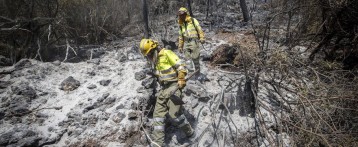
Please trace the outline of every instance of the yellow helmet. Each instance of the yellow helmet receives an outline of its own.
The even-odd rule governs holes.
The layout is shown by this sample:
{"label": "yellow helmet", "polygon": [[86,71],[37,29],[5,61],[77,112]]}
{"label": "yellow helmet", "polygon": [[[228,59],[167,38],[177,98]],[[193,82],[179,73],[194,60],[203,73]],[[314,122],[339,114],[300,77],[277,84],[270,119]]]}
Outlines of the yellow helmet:
{"label": "yellow helmet", "polygon": [[142,39],[140,43],[140,49],[143,55],[146,56],[147,56],[150,51],[158,46],[158,42],[151,39]]}
{"label": "yellow helmet", "polygon": [[188,11],[185,7],[181,7],[178,12],[178,15],[186,14],[189,15]]}

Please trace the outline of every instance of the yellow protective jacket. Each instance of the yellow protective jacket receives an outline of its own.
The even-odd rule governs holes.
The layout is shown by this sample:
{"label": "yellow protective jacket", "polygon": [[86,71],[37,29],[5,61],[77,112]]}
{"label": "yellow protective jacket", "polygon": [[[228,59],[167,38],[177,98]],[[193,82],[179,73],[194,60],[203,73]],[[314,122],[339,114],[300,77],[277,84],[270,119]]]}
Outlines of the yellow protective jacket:
{"label": "yellow protective jacket", "polygon": [[183,22],[179,20],[179,48],[182,48],[184,44],[184,40],[187,38],[196,38],[200,40],[205,40],[204,37],[204,32],[203,32],[201,27],[200,27],[199,23],[196,19],[191,17],[192,16],[187,15],[184,22]]}
{"label": "yellow protective jacket", "polygon": [[158,59],[156,63],[156,75],[158,76],[159,82],[170,81],[177,81],[178,79],[178,73],[179,71],[184,72],[186,73],[187,71],[185,67],[185,63],[172,51],[168,49],[162,48],[158,54]]}

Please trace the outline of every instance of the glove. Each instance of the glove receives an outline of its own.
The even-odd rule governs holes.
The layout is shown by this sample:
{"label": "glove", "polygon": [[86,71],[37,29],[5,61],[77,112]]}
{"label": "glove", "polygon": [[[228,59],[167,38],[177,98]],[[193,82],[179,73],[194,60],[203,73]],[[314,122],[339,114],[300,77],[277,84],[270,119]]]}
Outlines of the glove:
{"label": "glove", "polygon": [[200,40],[200,43],[203,44],[205,43],[205,40]]}
{"label": "glove", "polygon": [[178,71],[178,83],[179,89],[183,89],[186,85],[186,79],[185,81],[186,71],[185,70],[182,70]]}
{"label": "glove", "polygon": [[185,79],[179,79],[178,81],[178,85],[179,89],[183,89],[186,85],[186,83]]}

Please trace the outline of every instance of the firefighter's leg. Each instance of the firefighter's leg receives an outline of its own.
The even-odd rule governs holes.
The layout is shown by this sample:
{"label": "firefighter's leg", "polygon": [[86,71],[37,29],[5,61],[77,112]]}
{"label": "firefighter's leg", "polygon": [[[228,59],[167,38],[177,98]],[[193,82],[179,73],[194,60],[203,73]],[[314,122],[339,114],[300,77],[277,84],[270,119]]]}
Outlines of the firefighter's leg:
{"label": "firefighter's leg", "polygon": [[165,115],[167,114],[168,110],[167,104],[168,100],[168,98],[166,97],[164,97],[163,93],[165,93],[165,89],[161,91],[160,92],[158,97],[157,97],[155,106],[153,114],[153,125],[154,129],[152,133],[152,138],[154,142],[150,144],[153,147],[163,146],[164,145],[165,131]]}
{"label": "firefighter's leg", "polygon": [[[183,131],[186,135],[186,136],[190,137],[194,132],[193,128],[191,126],[182,112],[182,105],[176,105],[173,101],[169,100],[168,102],[169,112],[168,114],[171,119],[172,123]],[[182,93],[179,89],[173,96],[179,97],[182,98]]]}
{"label": "firefighter's leg", "polygon": [[200,74],[200,61],[199,63],[200,55],[200,49],[198,45],[198,41],[193,41],[189,42],[192,44],[192,49],[193,51],[191,57],[192,55],[192,59],[194,63],[195,69],[195,70],[199,70],[198,74],[199,72]]}
{"label": "firefighter's leg", "polygon": [[199,70],[200,73],[200,62],[199,64],[200,51],[197,41],[193,40],[194,41],[186,42],[185,41],[184,48],[185,53],[184,51],[184,53],[186,58],[189,59],[193,60],[195,68],[195,70]]}
{"label": "firefighter's leg", "polygon": [[184,45],[184,54],[186,59],[192,59],[192,51],[193,53],[192,44],[189,42],[185,42]]}

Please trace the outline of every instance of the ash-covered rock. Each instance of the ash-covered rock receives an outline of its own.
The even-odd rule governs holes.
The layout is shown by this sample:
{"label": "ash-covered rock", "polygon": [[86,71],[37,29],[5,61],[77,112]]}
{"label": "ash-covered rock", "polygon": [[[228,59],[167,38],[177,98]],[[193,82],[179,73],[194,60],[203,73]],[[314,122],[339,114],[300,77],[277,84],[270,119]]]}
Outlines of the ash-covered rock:
{"label": "ash-covered rock", "polygon": [[20,70],[24,68],[26,68],[32,66],[32,64],[30,60],[26,59],[23,59],[21,60],[14,65],[15,69],[16,70]]}
{"label": "ash-covered rock", "polygon": [[17,70],[11,73],[11,78],[16,78],[21,77],[25,75],[21,70]]}
{"label": "ash-covered rock", "polygon": [[120,112],[116,114],[112,117],[112,119],[113,121],[118,124],[126,117],[126,115]]}
{"label": "ash-covered rock", "polygon": [[192,97],[197,99],[202,102],[208,102],[210,99],[210,93],[209,93],[203,88],[197,85],[193,84],[189,84],[185,87],[184,92],[185,94]]}
{"label": "ash-covered rock", "polygon": [[93,84],[90,85],[86,87],[89,89],[93,89],[97,88],[97,86]]}
{"label": "ash-covered rock", "polygon": [[119,62],[123,62],[127,61],[127,56],[123,53],[118,53],[116,57],[116,58]]}
{"label": "ash-covered rock", "polygon": [[135,79],[139,81],[140,81],[146,78],[146,72],[147,71],[143,70],[139,72],[136,72],[135,75]]}
{"label": "ash-covered rock", "polygon": [[16,128],[12,128],[0,136],[0,146],[38,146],[39,140],[41,140],[41,138],[37,136],[40,134],[30,129],[27,129],[26,126],[21,126],[23,127]]}
{"label": "ash-covered rock", "polygon": [[152,86],[155,79],[153,78],[149,78],[142,81],[142,86],[143,86],[147,89],[151,88],[151,86]]}
{"label": "ash-covered rock", "polygon": [[92,59],[99,58],[103,55],[105,54],[105,48],[97,48],[93,49],[90,49],[86,51],[86,55],[88,59]]}
{"label": "ash-covered rock", "polygon": [[132,111],[128,113],[128,118],[129,120],[133,120],[137,118],[138,118],[138,113],[136,111]]}
{"label": "ash-covered rock", "polygon": [[111,94],[108,93],[104,93],[106,94],[103,94],[101,98],[97,99],[97,102],[102,102]]}
{"label": "ash-covered rock", "polygon": [[13,83],[10,81],[0,81],[0,89],[4,89],[11,85]]}
{"label": "ash-covered rock", "polygon": [[72,91],[76,89],[81,85],[79,81],[75,79],[71,76],[70,76],[67,78],[61,83],[60,88],[61,90],[68,91]]}
{"label": "ash-covered rock", "polygon": [[11,91],[12,89],[13,94],[18,95],[19,95],[30,98],[31,99],[33,99],[37,97],[36,91],[28,84],[30,83],[25,82],[21,82],[17,85],[11,86]]}
{"label": "ash-covered rock", "polygon": [[132,46],[129,50],[128,49],[126,53],[127,55],[127,59],[130,61],[132,61],[143,58],[142,54],[140,53],[139,52],[139,47],[136,45]]}
{"label": "ash-covered rock", "polygon": [[95,59],[87,60],[87,63],[92,63],[96,65],[99,65],[101,61],[101,60],[97,58]]}
{"label": "ash-covered rock", "polygon": [[61,65],[61,61],[57,60],[51,63],[56,66],[60,66]]}
{"label": "ash-covered rock", "polygon": [[108,86],[111,81],[110,79],[106,80],[103,80],[99,81],[100,85],[104,86]]}

